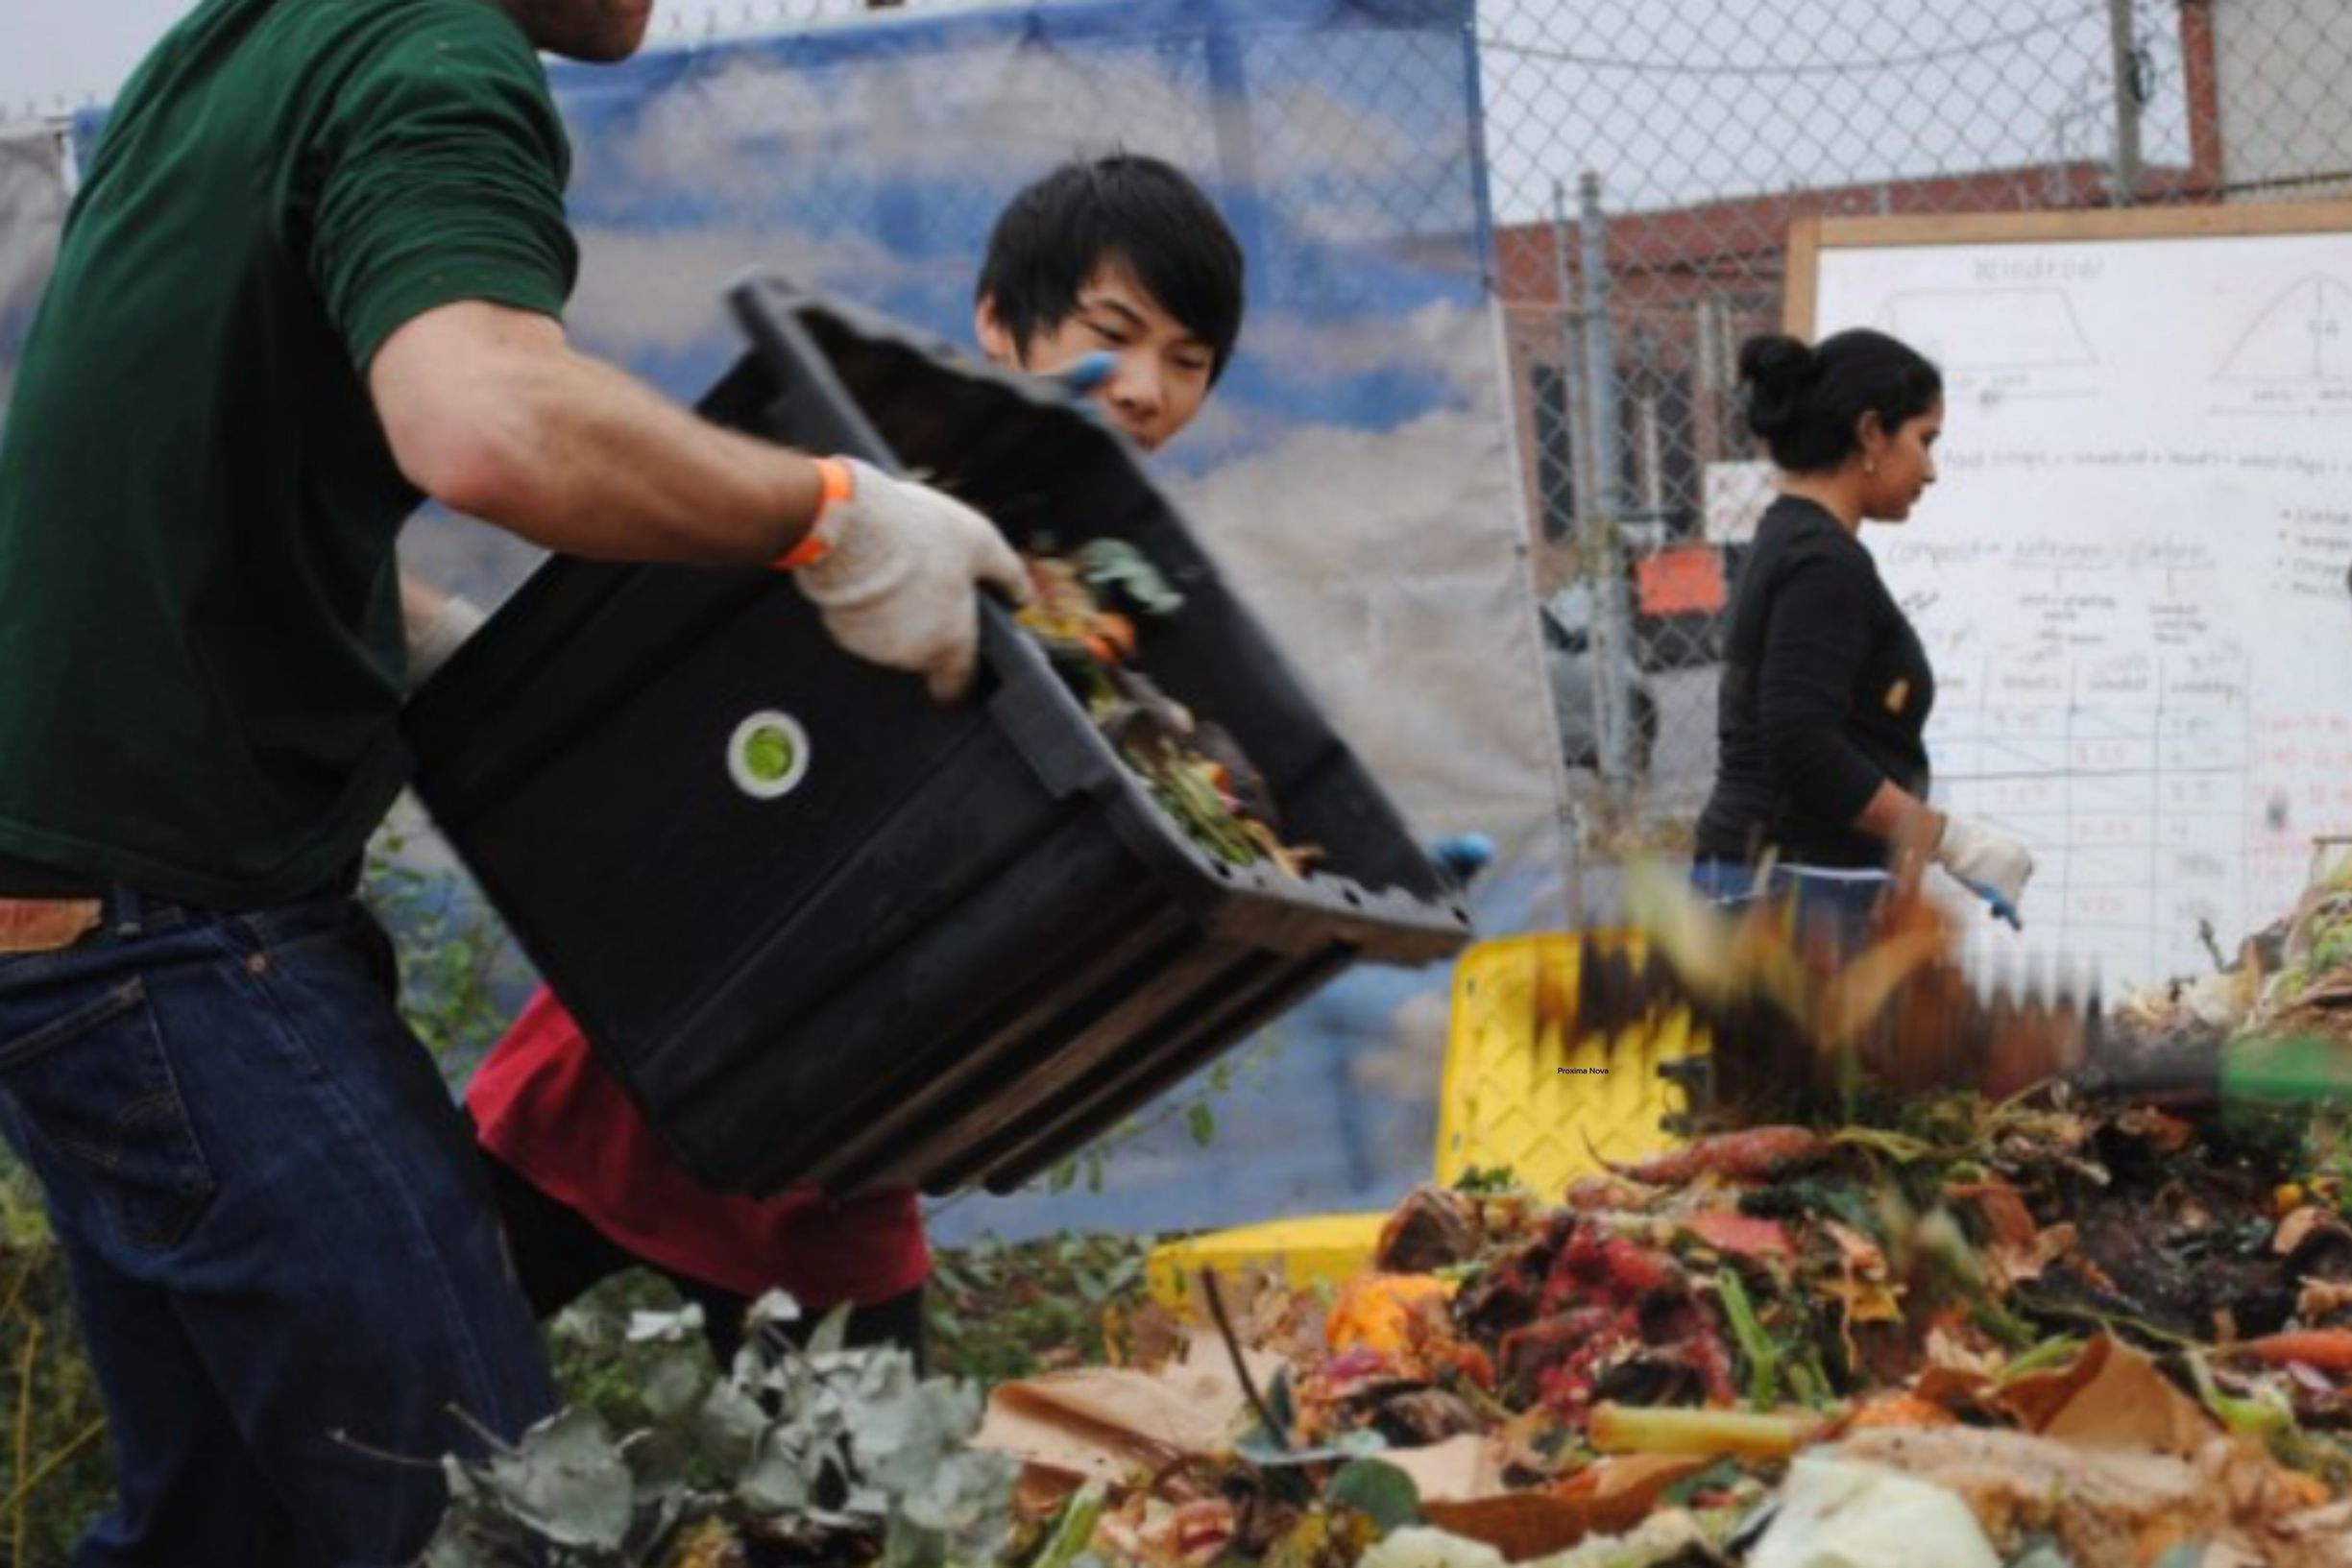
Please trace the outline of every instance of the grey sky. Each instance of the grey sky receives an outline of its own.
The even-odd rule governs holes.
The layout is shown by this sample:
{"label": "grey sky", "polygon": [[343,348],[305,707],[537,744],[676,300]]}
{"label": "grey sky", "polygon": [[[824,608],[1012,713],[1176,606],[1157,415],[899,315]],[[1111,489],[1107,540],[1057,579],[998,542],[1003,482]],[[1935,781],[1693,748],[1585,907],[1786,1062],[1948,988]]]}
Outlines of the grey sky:
{"label": "grey sky", "polygon": [[78,106],[88,98],[109,96],[146,47],[186,8],[186,0],[86,0],[77,5],[59,5],[53,0],[0,0],[0,116],[15,119],[30,109],[41,113]]}
{"label": "grey sky", "polygon": [[[1538,216],[1552,185],[1589,165],[1603,172],[1612,206],[1656,208],[1711,197],[1975,169],[2105,158],[2111,140],[2106,0],[1927,0],[1892,11],[1877,0],[1480,0],[1494,206],[1506,222]],[[151,42],[191,5],[187,0],[0,0],[0,119],[108,100]],[[860,12],[861,0],[660,0],[655,38],[673,42]],[[2136,0],[2151,75],[2146,148],[2152,162],[2180,161],[2186,155],[2173,7],[2169,0]]]}
{"label": "grey sky", "polygon": [[[194,6],[191,0],[0,0],[0,118],[15,118],[30,109],[41,114],[109,98],[156,37]],[[773,25],[781,14],[795,18],[854,12],[861,8],[855,0],[659,0],[656,37],[692,37],[710,30],[740,31],[748,26]]]}

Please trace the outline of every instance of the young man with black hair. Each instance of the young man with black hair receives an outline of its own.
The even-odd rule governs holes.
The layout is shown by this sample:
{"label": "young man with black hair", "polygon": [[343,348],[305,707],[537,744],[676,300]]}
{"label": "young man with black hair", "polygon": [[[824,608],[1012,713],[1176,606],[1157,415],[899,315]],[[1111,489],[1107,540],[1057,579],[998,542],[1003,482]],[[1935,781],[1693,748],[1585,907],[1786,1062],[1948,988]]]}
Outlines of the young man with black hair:
{"label": "young man with black hair", "polygon": [[1117,369],[1098,394],[1110,419],[1148,450],[1155,450],[1192,422],[1233,351],[1243,314],[1243,257],[1224,219],[1189,179],[1158,159],[1120,155],[1063,165],[1017,195],[998,218],[977,287],[976,332],[983,350],[998,363],[1049,372],[1099,351],[1116,355]]}
{"label": "young man with black hair", "polygon": [[[922,1287],[931,1266],[916,1194],[901,1189],[835,1200],[805,1187],[759,1199],[704,1189],[665,1146],[594,1055],[570,1015],[543,987],[483,1065],[467,1094],[526,1296],[546,1317],[604,1278],[633,1266],[656,1268],[704,1310],[706,1334],[723,1362],[732,1358],[751,1301],[781,1287],[814,1315],[849,1302],[851,1342],[894,1341],[921,1351]],[[974,326],[990,359],[1041,374],[1060,374],[1098,354],[1111,361],[1090,389],[1108,420],[1148,450],[1158,448],[1193,421],[1231,355],[1243,316],[1243,253],[1222,217],[1190,179],[1159,159],[1125,155],[1065,164],[1018,194],[998,220],[979,280]]]}

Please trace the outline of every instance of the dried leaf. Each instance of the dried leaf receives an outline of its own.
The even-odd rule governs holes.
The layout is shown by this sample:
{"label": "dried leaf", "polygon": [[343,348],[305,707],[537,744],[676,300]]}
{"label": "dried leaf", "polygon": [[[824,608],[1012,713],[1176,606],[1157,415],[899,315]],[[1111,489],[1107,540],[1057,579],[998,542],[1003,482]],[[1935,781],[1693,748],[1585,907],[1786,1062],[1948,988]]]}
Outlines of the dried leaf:
{"label": "dried leaf", "polygon": [[1448,1188],[1424,1183],[1408,1194],[1385,1221],[1374,1253],[1374,1267],[1386,1273],[1419,1274],[1468,1262],[1476,1256],[1485,1240],[1479,1206],[1472,1197]]}
{"label": "dried leaf", "polygon": [[2184,1457],[2194,1453],[2219,1433],[2219,1426],[2201,1405],[2175,1387],[2145,1353],[2103,1335],[2089,1343],[2072,1364],[2051,1372],[2031,1374],[2012,1380],[2002,1388],[2001,1401],[2030,1433],[2102,1447],[2123,1448]]}
{"label": "dried leaf", "polygon": [[1837,1245],[1842,1265],[1855,1274],[1863,1278],[1881,1279],[1887,1275],[1887,1263],[1882,1250],[1876,1242],[1860,1232],[1835,1220],[1823,1220],[1819,1228]]}
{"label": "dried leaf", "polygon": [[1140,1370],[1154,1370],[1182,1353],[1188,1338],[1181,1320],[1163,1303],[1153,1298],[1146,1301],[1131,1313],[1117,1318],[1118,1332],[1106,1337],[1115,1353],[1114,1365],[1123,1361]]}
{"label": "dried leaf", "polygon": [[2352,1308],[2352,1282],[2312,1279],[2303,1282],[2297,1303],[2297,1315],[2306,1321],[2316,1323]]}
{"label": "dried leaf", "polygon": [[2175,1153],[2188,1146],[2195,1135],[2194,1124],[2152,1106],[2133,1106],[2122,1111],[2115,1117],[2114,1124],[2120,1132],[2147,1141],[2161,1153]]}
{"label": "dried leaf", "polygon": [[2000,1243],[1988,1250],[1985,1258],[1997,1291],[2038,1279],[2050,1264],[2075,1251],[2077,1240],[2076,1226],[2066,1222],[2040,1231],[2024,1247]]}
{"label": "dried leaf", "polygon": [[1503,1480],[1508,1460],[1501,1438],[1466,1435],[1424,1447],[1391,1451],[1382,1459],[1412,1477],[1425,1508],[1435,1504],[1465,1502],[1496,1495],[1506,1490]]}
{"label": "dried leaf", "polygon": [[1890,1390],[1875,1394],[1865,1399],[1856,1407],[1848,1423],[1851,1430],[1895,1427],[1928,1428],[1952,1425],[1957,1418],[1946,1405],[1916,1392]]}
{"label": "dried leaf", "polygon": [[1627,1454],[1603,1457],[1567,1481],[1554,1484],[1553,1494],[1575,1502],[1586,1513],[1589,1530],[1596,1533],[1612,1533],[1628,1530],[1648,1515],[1662,1494],[1678,1483],[1706,1469],[1711,1460],[1700,1455]]}
{"label": "dried leaf", "polygon": [[1849,1320],[1855,1323],[1894,1322],[1903,1320],[1901,1287],[1883,1281],[1850,1279],[1819,1282],[1815,1288],[1822,1294],[1841,1304]]}
{"label": "dried leaf", "polygon": [[1590,1529],[1587,1512],[1576,1504],[1541,1491],[1522,1491],[1455,1502],[1424,1501],[1422,1510],[1430,1524],[1450,1533],[1495,1548],[1507,1561],[1521,1562],[1556,1554],[1581,1541]]}
{"label": "dried leaf", "polygon": [[1987,1224],[1993,1243],[2023,1249],[2031,1247],[2039,1229],[2025,1202],[2023,1195],[2009,1183],[1998,1181],[1954,1184],[1945,1189],[1950,1196],[1973,1201]]}
{"label": "dried leaf", "polygon": [[2328,1228],[2341,1228],[2341,1222],[2331,1211],[2316,1204],[2305,1204],[2287,1215],[2280,1222],[2272,1238],[2271,1250],[2277,1256],[2291,1256],[2316,1234]]}
{"label": "dried leaf", "polygon": [[1965,1343],[1952,1329],[1940,1325],[1929,1329],[1923,1345],[1924,1360],[1928,1368],[1992,1380],[1999,1376],[2001,1362],[1997,1354]]}

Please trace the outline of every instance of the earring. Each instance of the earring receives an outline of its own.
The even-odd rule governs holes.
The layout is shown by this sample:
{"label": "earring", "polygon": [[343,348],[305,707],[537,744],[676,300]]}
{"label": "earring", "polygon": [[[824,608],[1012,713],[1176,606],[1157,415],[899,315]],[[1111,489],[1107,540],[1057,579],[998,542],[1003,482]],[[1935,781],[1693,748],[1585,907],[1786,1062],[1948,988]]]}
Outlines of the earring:
{"label": "earring", "polygon": [[1875,459],[1866,459],[1865,466],[1866,475],[1875,477],[1878,471],[1878,466]]}

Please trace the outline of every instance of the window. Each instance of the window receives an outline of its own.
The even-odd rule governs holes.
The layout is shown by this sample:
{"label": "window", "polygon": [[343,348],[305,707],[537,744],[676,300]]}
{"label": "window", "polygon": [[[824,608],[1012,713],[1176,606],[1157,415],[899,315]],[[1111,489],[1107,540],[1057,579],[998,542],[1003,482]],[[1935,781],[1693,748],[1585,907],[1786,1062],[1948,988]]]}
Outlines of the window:
{"label": "window", "polygon": [[1539,362],[1530,367],[1530,387],[1534,406],[1537,487],[1543,538],[1551,543],[1564,540],[1572,533],[1576,521],[1567,380],[1560,365]]}

